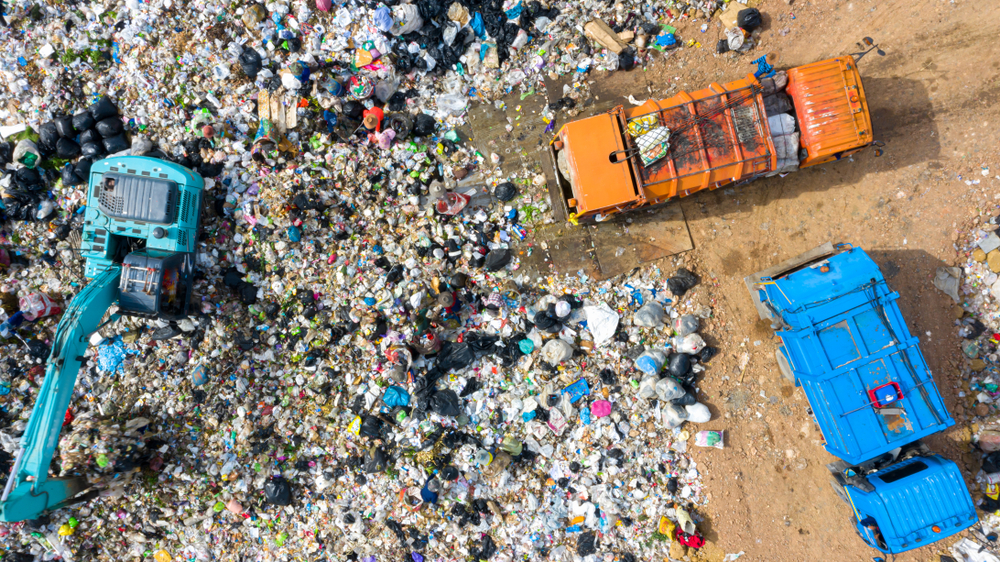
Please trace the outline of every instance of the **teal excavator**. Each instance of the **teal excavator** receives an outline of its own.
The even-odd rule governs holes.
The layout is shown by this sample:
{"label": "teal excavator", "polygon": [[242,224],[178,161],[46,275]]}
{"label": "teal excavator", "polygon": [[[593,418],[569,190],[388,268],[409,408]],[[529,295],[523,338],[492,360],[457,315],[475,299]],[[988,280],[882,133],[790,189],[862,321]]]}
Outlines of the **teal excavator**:
{"label": "teal excavator", "polygon": [[[106,158],[91,165],[81,251],[86,261],[85,274],[91,281],[73,298],[57,327],[46,373],[0,501],[0,520],[10,522],[34,519],[47,512],[92,498],[96,494],[86,477],[50,478],[48,473],[91,334],[124,315],[173,321],[186,317],[191,300],[204,180],[197,174],[180,165],[149,157],[126,156]],[[107,315],[115,305],[118,310]]]}

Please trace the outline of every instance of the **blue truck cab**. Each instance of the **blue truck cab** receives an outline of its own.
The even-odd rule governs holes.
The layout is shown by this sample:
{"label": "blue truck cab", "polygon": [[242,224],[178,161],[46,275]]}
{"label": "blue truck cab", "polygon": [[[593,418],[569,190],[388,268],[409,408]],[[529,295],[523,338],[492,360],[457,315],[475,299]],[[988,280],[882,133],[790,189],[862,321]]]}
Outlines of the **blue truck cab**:
{"label": "blue truck cab", "polygon": [[919,339],[910,334],[896,302],[899,294],[890,290],[878,266],[861,248],[828,243],[744,279],[760,317],[770,322],[781,342],[775,354],[781,375],[803,389],[825,440],[826,451],[841,459],[829,465],[834,492],[852,507],[857,531],[865,542],[882,553],[893,554],[924,546],[968,528],[977,521],[975,509],[959,468],[951,461],[933,453],[919,440],[954,425],[919,347]]}

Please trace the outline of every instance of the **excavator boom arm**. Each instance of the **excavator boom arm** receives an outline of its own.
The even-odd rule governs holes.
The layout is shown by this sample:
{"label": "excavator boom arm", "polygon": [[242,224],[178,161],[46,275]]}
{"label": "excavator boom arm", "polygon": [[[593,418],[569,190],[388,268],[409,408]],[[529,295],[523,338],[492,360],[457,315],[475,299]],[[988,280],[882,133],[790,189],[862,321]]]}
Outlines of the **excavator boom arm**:
{"label": "excavator boom arm", "polygon": [[118,299],[121,268],[115,263],[99,274],[74,298],[58,324],[44,379],[22,439],[10,478],[0,500],[0,521],[20,521],[37,517],[45,510],[57,508],[69,500],[80,490],[78,485],[68,485],[65,480],[48,479],[48,470],[58,442],[67,409],[71,401],[83,353],[88,345],[88,338],[98,328],[105,313]]}

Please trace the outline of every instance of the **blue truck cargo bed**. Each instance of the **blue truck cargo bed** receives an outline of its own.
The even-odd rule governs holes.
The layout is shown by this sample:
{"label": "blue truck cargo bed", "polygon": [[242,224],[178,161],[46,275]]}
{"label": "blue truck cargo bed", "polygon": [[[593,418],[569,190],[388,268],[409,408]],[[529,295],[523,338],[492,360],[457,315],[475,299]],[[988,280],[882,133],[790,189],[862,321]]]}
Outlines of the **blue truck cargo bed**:
{"label": "blue truck cargo bed", "polygon": [[[777,333],[783,343],[779,351],[785,356],[797,383],[803,387],[825,439],[827,451],[851,464],[860,464],[915,440],[938,432],[954,424],[944,405],[919,346],[919,340],[910,334],[897,305],[898,294],[889,289],[877,265],[861,249],[853,248],[835,254],[780,278],[764,280],[758,290],[771,307],[771,315],[781,328]],[[879,408],[871,392],[881,387],[896,391],[896,401]]]}
{"label": "blue truck cargo bed", "polygon": [[852,508],[857,533],[868,545],[884,553],[898,553],[927,545],[974,525],[978,517],[959,468],[953,462],[931,452],[920,440],[954,425],[920,349],[918,338],[911,336],[897,304],[898,294],[890,290],[876,263],[859,248],[828,243],[744,279],[761,318],[769,320],[782,342],[775,354],[781,374],[803,388],[825,440],[825,449],[842,460],[828,464],[832,477],[833,490]]}

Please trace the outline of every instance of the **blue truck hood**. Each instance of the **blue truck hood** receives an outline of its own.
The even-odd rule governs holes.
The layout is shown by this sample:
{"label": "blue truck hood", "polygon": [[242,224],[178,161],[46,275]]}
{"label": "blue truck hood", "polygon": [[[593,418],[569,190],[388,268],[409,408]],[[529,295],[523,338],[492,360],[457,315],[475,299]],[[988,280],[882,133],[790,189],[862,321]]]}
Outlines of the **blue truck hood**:
{"label": "blue truck hood", "polygon": [[[977,521],[976,513],[961,473],[954,463],[937,455],[926,457],[917,457],[891,466],[867,478],[875,488],[874,492],[866,493],[852,486],[845,487],[859,519],[873,517],[877,522],[887,548],[872,543],[871,532],[859,525],[859,531],[873,547],[893,553],[897,553],[927,545],[966,529]],[[926,467],[914,474],[894,480],[893,475],[905,474],[918,467],[921,462]]]}
{"label": "blue truck hood", "polygon": [[[898,294],[890,291],[877,265],[858,247],[827,258],[824,271],[817,265],[801,269],[763,286],[766,298],[788,327],[778,333],[783,343],[781,350],[788,360],[798,384],[803,387],[825,439],[827,451],[852,465],[858,465],[921,438],[955,425],[945,407],[919,346],[919,340],[910,334],[896,302]],[[898,384],[902,397],[888,408],[874,408],[869,391],[890,383]]]}

